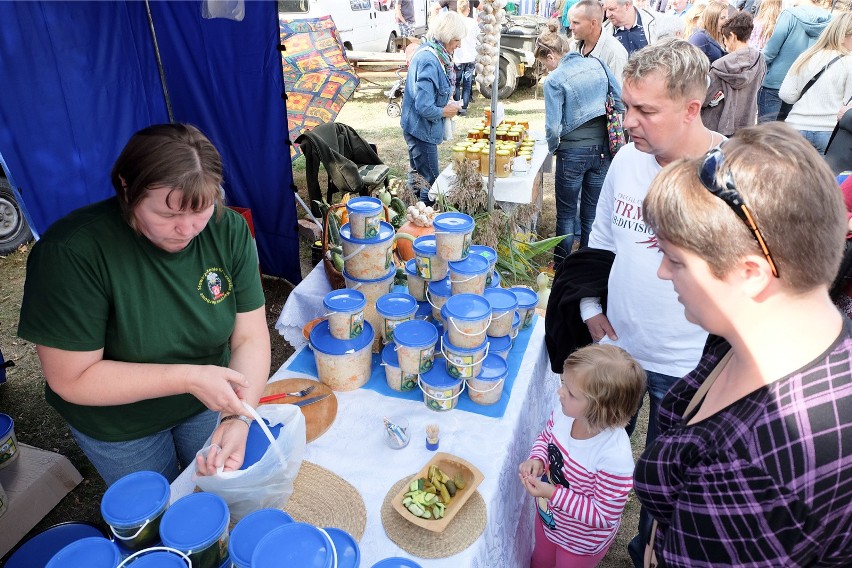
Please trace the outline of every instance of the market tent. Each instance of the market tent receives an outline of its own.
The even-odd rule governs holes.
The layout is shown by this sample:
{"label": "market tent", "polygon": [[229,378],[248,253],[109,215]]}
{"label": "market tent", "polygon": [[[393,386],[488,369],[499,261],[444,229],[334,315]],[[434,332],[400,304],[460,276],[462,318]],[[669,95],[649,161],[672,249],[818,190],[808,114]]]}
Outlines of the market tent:
{"label": "market tent", "polygon": [[144,2],[116,0],[107,2],[0,2],[0,67],[3,85],[0,91],[0,152],[21,193],[35,230],[41,232],[66,212],[114,194],[109,181],[110,167],[132,133],[148,125],[170,121],[151,28],[156,34],[165,82],[175,121],[195,124],[210,137],[223,156],[228,204],[252,208],[261,266],[265,273],[300,282],[297,227],[280,56],[277,5],[273,0],[245,2],[243,21],[202,18],[203,1]]}

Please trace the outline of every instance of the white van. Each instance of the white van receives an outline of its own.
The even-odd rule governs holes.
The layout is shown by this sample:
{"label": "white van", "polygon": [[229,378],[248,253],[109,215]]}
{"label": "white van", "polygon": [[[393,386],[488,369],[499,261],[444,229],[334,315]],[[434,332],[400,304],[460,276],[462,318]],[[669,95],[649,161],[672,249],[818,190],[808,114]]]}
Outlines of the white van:
{"label": "white van", "polygon": [[[287,19],[315,18],[331,14],[344,45],[347,50],[390,52],[396,51],[395,41],[399,34],[393,1],[373,0],[278,0],[278,9],[280,17]],[[425,0],[420,0],[425,6]]]}

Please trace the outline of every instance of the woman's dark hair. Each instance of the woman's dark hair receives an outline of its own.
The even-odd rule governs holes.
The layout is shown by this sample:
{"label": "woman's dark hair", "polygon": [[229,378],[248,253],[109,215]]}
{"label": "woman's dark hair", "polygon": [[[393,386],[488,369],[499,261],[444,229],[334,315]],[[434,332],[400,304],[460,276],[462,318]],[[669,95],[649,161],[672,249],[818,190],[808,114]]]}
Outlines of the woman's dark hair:
{"label": "woman's dark hair", "polygon": [[753,18],[748,12],[738,12],[729,19],[725,21],[721,27],[721,33],[724,39],[732,32],[740,42],[747,42],[751,36],[754,26]]}
{"label": "woman's dark hair", "polygon": [[181,192],[181,202],[175,205],[178,209],[201,210],[214,204],[220,216],[223,202],[221,187],[223,178],[221,157],[209,139],[194,126],[183,124],[161,124],[150,126],[135,133],[127,143],[111,170],[111,181],[118,197],[123,216],[130,225],[135,228],[133,210],[152,188],[165,187]]}

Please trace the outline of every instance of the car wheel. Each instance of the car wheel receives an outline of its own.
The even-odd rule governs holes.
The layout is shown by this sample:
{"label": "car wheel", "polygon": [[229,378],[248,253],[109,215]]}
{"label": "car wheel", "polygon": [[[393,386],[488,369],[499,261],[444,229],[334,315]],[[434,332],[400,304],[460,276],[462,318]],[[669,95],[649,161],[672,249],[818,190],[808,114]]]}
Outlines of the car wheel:
{"label": "car wheel", "polygon": [[[499,62],[498,89],[498,98],[503,99],[508,98],[516,90],[518,82],[518,76],[516,66],[503,57],[500,57]],[[491,100],[491,86],[485,88],[480,82],[479,87],[480,93],[487,99]]]}
{"label": "car wheel", "polygon": [[396,34],[391,32],[386,48],[386,53],[397,53],[398,51],[396,43]]}
{"label": "car wheel", "polygon": [[0,178],[0,255],[6,255],[13,252],[32,239],[32,233],[21,210],[8,182],[5,178]]}

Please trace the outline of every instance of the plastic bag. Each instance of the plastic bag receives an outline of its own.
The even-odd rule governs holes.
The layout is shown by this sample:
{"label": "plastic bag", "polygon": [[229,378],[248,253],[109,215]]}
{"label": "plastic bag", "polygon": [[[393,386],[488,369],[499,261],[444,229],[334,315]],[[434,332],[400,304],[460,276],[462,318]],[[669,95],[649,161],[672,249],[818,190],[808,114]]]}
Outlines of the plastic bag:
{"label": "plastic bag", "polygon": [[[198,476],[195,472],[191,478],[202,491],[214,493],[224,499],[229,508],[232,522],[238,521],[253,511],[264,508],[283,508],[293,491],[293,485],[300,468],[306,443],[306,428],[304,416],[298,407],[285,404],[259,406],[255,419],[262,418],[272,425],[282,424],[278,434],[261,459],[244,470],[221,472],[211,476]],[[211,447],[211,436],[197,455],[207,455]],[[270,434],[260,419],[259,424]]]}

